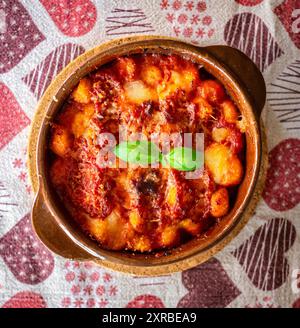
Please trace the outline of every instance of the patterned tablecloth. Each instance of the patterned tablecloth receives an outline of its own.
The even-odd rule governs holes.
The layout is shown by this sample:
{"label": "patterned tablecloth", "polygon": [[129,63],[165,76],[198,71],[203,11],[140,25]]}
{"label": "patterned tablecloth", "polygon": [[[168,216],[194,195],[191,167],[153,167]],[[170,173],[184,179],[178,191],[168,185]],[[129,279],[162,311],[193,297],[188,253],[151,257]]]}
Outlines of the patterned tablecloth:
{"label": "patterned tablecloth", "polygon": [[[116,1],[100,0],[0,0],[0,269],[0,307],[144,307],[300,307],[300,282],[297,287],[297,276],[300,272],[300,141],[299,137],[300,123],[300,0],[222,0],[218,1],[178,0]],[[89,263],[71,262],[52,254],[37,240],[31,228],[29,214],[33,199],[26,166],[26,149],[30,123],[38,101],[51,81],[64,66],[78,55],[106,40],[133,34],[153,34],[176,36],[199,45],[226,44],[239,48],[253,59],[263,73],[267,84],[268,100],[262,116],[266,127],[270,163],[263,195],[253,217],[239,235],[221,252],[207,262],[189,271],[154,278],[134,277],[106,270]]]}

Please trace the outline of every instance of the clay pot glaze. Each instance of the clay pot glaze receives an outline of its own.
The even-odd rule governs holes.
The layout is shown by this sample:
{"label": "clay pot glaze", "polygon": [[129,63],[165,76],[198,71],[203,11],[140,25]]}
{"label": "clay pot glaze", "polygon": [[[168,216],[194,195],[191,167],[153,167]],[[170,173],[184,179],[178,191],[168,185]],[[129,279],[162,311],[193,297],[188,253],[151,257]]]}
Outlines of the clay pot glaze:
{"label": "clay pot glaze", "polygon": [[[159,275],[184,270],[204,262],[225,246],[243,228],[250,216],[249,209],[257,186],[262,160],[262,139],[260,125],[260,117],[265,101],[266,92],[264,80],[259,70],[249,58],[238,50],[227,46],[218,46],[199,47],[174,39],[152,36],[135,36],[108,42],[88,51],[71,62],[55,79],[48,88],[39,103],[32,127],[29,143],[29,168],[33,186],[36,194],[31,216],[34,229],[41,241],[53,252],[65,258],[80,260],[89,260],[111,269],[128,273],[143,275]],[[104,64],[109,62],[119,56],[143,52],[150,53],[177,54],[200,64],[223,84],[245,118],[248,126],[246,133],[246,153],[244,178],[238,189],[236,201],[230,212],[218,222],[208,234],[200,238],[196,238],[178,247],[164,252],[149,254],[142,254],[120,251],[110,251],[102,249],[98,244],[86,235],[66,211],[51,186],[48,174],[48,160],[49,152],[48,145],[50,124],[74,87],[82,77]]]}

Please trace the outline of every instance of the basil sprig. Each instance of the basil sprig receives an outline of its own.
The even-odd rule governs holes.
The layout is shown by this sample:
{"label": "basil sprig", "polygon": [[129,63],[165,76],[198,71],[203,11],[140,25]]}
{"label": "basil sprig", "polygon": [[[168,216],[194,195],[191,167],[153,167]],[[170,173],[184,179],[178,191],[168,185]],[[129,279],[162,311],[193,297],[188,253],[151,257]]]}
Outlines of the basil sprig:
{"label": "basil sprig", "polygon": [[165,158],[171,167],[177,170],[184,171],[193,171],[199,168],[203,165],[204,162],[203,153],[195,150],[196,149],[185,147],[177,147],[172,149],[169,153],[165,155]]}
{"label": "basil sprig", "polygon": [[162,154],[157,146],[153,143],[149,141],[145,140],[138,140],[136,141],[126,141],[122,142],[116,146],[113,150],[114,154],[123,161],[135,164],[148,165],[153,163],[160,162],[163,167],[169,166],[177,170],[184,171],[191,171],[195,170],[199,168],[203,165],[204,161],[203,153],[195,150],[196,149],[185,147],[177,147],[173,148],[170,152],[166,154]]}
{"label": "basil sprig", "polygon": [[122,142],[115,147],[113,151],[115,155],[124,161],[135,164],[148,165],[159,161],[160,157],[160,152],[157,146],[153,143],[146,140],[138,140],[136,141],[126,141]]}

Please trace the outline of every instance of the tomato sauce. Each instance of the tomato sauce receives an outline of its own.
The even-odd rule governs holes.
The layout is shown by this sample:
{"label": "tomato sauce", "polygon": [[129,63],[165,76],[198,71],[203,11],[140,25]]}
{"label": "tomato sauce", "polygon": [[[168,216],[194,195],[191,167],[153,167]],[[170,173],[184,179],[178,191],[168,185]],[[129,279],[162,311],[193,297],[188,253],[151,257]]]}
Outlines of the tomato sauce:
{"label": "tomato sauce", "polygon": [[[113,250],[128,250],[140,252],[148,252],[171,248],[179,245],[188,239],[203,235],[205,231],[230,211],[232,195],[243,178],[244,126],[240,124],[242,116],[220,82],[206,72],[198,64],[175,55],[140,54],[121,57],[108,64],[101,67],[80,80],[52,124],[49,148],[53,155],[50,171],[50,175],[53,186],[73,218],[90,237],[98,241],[101,247]],[[147,167],[112,168],[99,165],[98,152],[107,145],[107,140],[101,138],[101,133],[111,133],[118,143],[120,125],[130,134],[139,132],[149,138],[154,133],[205,133],[205,165],[197,179],[188,179],[185,172],[159,164],[157,168]]]}

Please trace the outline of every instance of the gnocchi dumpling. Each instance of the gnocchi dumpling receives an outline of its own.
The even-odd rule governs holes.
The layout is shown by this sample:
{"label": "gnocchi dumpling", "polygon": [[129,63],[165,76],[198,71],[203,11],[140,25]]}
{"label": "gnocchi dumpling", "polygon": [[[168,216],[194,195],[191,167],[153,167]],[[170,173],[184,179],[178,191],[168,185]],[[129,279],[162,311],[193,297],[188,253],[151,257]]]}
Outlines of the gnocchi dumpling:
{"label": "gnocchi dumpling", "polygon": [[72,96],[75,101],[79,103],[87,104],[88,103],[91,101],[91,96],[90,92],[92,88],[92,84],[89,78],[84,78],[82,79],[81,79],[78,85],[74,91],[73,90]]}
{"label": "gnocchi dumpling", "polygon": [[91,102],[91,104],[84,105],[83,110],[78,111],[74,114],[72,122],[71,127],[72,132],[76,138],[82,136],[89,125],[90,119],[94,113],[94,106]]}
{"label": "gnocchi dumpling", "polygon": [[210,103],[214,105],[216,105],[223,101],[225,97],[225,91],[222,85],[218,82],[214,80],[207,80],[203,81],[201,86],[200,89],[200,95]]}
{"label": "gnocchi dumpling", "polygon": [[146,236],[142,235],[140,236],[135,236],[133,240],[133,245],[131,245],[133,250],[135,251],[144,252],[149,251],[151,248],[151,242],[149,238]]}
{"label": "gnocchi dumpling", "polygon": [[229,199],[228,192],[226,188],[220,188],[212,194],[211,201],[211,212],[212,216],[217,217],[221,217],[228,213],[229,207]]}
{"label": "gnocchi dumpling", "polygon": [[125,57],[121,57],[120,59],[119,57],[117,64],[119,75],[123,77],[124,79],[129,81],[133,79],[135,75],[136,69],[136,65],[133,59]]}
{"label": "gnocchi dumpling", "polygon": [[151,86],[155,86],[160,83],[162,79],[162,75],[161,70],[157,67],[153,65],[150,65],[146,66],[142,69],[141,76],[144,82],[149,85]]}
{"label": "gnocchi dumpling", "polygon": [[84,227],[86,229],[91,233],[91,235],[98,239],[104,247],[114,250],[117,250],[125,248],[127,243],[128,238],[133,234],[133,230],[131,230],[130,226],[121,216],[120,212],[116,209],[114,209],[109,216],[102,220],[100,219],[88,219]]}
{"label": "gnocchi dumpling", "polygon": [[137,81],[128,82],[124,85],[125,93],[127,99],[131,102],[138,104],[140,104],[146,101],[156,100],[157,96],[154,90],[152,90],[145,85],[142,80],[135,80]]}
{"label": "gnocchi dumpling", "polygon": [[134,210],[129,213],[129,221],[135,231],[136,230],[138,232],[142,232],[143,228],[143,225],[144,221],[137,210]]}
{"label": "gnocchi dumpling", "polygon": [[243,170],[241,162],[237,156],[233,154],[229,147],[223,144],[213,143],[205,150],[205,164],[208,169],[211,173],[215,182],[216,183],[223,186],[231,186],[239,184],[242,178]]}
{"label": "gnocchi dumpling", "polygon": [[214,127],[212,131],[212,136],[213,140],[219,143],[226,140],[230,135],[230,130],[228,128],[222,127]]}
{"label": "gnocchi dumpling", "polygon": [[192,220],[188,218],[181,221],[179,225],[180,228],[185,230],[186,231],[190,234],[193,235],[197,235],[200,231],[201,227],[200,223],[193,222]]}
{"label": "gnocchi dumpling", "polygon": [[161,84],[157,87],[158,94],[160,99],[164,99],[174,93],[178,90],[180,89],[189,92],[192,90],[194,82],[198,77],[198,73],[196,69],[192,67],[193,68],[185,69],[180,72],[173,70],[170,73],[170,77],[167,78],[163,80]]}
{"label": "gnocchi dumpling", "polygon": [[176,244],[178,240],[179,236],[179,230],[177,226],[168,226],[164,228],[161,234],[161,243],[163,247],[168,247],[168,246]]}
{"label": "gnocchi dumpling", "polygon": [[50,149],[56,154],[61,157],[65,156],[70,149],[72,144],[72,137],[68,129],[62,126],[58,125],[56,125],[53,129],[52,137],[50,143]]}
{"label": "gnocchi dumpling", "polygon": [[236,107],[233,102],[229,99],[227,99],[220,104],[221,110],[222,110],[225,121],[229,123],[236,123],[239,115]]}
{"label": "gnocchi dumpling", "polygon": [[208,119],[212,116],[213,112],[213,108],[209,103],[209,102],[202,97],[198,97],[200,96],[197,97],[193,99],[193,103],[196,105],[196,113],[200,118],[200,119],[204,120]]}

